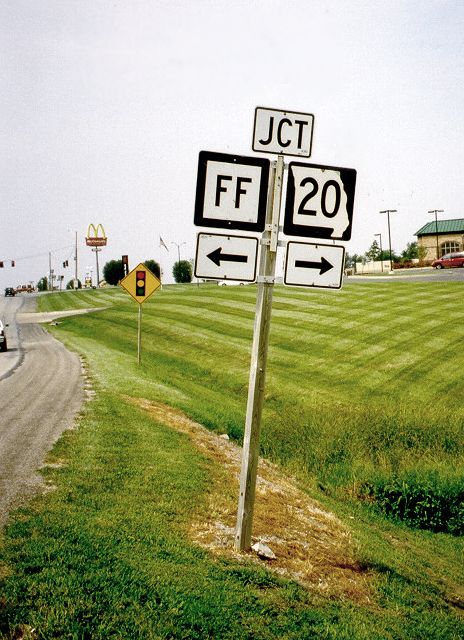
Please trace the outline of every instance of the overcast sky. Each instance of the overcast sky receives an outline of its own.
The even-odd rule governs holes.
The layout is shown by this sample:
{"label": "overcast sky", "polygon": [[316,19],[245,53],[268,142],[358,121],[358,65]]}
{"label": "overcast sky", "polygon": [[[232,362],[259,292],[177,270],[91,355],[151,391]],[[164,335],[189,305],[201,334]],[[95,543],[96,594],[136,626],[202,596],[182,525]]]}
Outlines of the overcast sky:
{"label": "overcast sky", "polygon": [[[50,250],[54,270],[65,275],[65,282],[73,276],[74,234],[78,232],[79,277],[83,279],[87,267],[95,267],[95,256],[83,242],[89,223],[103,223],[109,242],[100,255],[100,264],[128,253],[131,267],[148,258],[159,259],[169,280],[180,243],[181,258],[193,258],[197,231],[192,222],[199,150],[251,155],[254,107],[263,106],[312,113],[315,118],[311,162],[357,169],[352,241],[346,246],[349,253],[366,251],[377,233],[382,233],[384,248],[388,242],[387,221],[380,209],[398,209],[391,217],[392,246],[400,253],[421,226],[433,218],[427,210],[444,209],[441,219],[464,217],[464,3],[460,0],[165,0],[0,0],[0,130],[1,152],[0,193],[0,259],[17,261],[13,270],[8,261],[0,272],[0,288],[38,279],[48,272]],[[160,235],[170,250],[158,247]],[[61,269],[66,258],[71,267]]]}

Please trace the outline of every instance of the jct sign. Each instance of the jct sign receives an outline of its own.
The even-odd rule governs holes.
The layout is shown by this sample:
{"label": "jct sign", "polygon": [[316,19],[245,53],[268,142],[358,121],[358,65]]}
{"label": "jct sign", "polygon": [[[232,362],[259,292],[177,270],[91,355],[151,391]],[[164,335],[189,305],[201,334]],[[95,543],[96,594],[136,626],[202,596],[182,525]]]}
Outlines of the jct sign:
{"label": "jct sign", "polygon": [[314,116],[309,114],[258,107],[255,110],[255,118],[253,138],[253,151],[282,154],[305,157],[310,157],[311,151]]}

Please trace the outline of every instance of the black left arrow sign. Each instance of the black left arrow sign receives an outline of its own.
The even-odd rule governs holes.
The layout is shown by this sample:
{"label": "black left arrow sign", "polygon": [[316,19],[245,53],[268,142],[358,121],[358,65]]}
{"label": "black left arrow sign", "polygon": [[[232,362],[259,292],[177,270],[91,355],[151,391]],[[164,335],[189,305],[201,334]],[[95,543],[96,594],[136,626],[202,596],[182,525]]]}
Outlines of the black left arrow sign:
{"label": "black left arrow sign", "polygon": [[220,266],[221,262],[225,261],[232,262],[240,262],[244,263],[248,262],[248,255],[241,255],[222,253],[222,247],[221,247],[206,255],[212,262],[218,266]]}
{"label": "black left arrow sign", "polygon": [[300,260],[295,260],[295,268],[319,269],[319,274],[321,275],[333,268],[333,265],[327,260],[322,256],[320,262],[315,262]]}

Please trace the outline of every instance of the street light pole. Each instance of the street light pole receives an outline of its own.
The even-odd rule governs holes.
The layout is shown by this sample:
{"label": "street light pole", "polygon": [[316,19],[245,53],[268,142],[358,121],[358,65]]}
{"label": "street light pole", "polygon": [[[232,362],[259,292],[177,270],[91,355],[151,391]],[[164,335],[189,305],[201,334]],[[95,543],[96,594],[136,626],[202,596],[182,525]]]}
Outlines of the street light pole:
{"label": "street light pole", "polygon": [[390,269],[390,271],[393,271],[392,260],[391,240],[390,225],[390,213],[393,213],[398,211],[396,210],[382,210],[384,211],[380,211],[380,213],[387,213],[388,226],[389,246]]}
{"label": "street light pole", "polygon": [[383,254],[382,245],[382,237],[381,233],[377,233],[379,234],[374,234],[375,237],[379,237],[380,241],[380,248],[381,266],[381,271],[383,274],[383,261],[382,252]]}
{"label": "street light pole", "polygon": [[435,210],[431,210],[427,212],[430,213],[434,213],[435,217],[435,223],[436,243],[436,257],[438,260],[439,256],[439,245],[438,234],[437,213],[440,212],[444,212],[444,210],[440,210],[436,209]]}
{"label": "street light pole", "polygon": [[74,289],[77,290],[78,288],[78,247],[77,243],[78,239],[78,234],[76,230],[75,233],[75,254],[74,258],[75,264],[75,272]]}
{"label": "street light pole", "polygon": [[178,260],[180,263],[180,246],[184,245],[187,243],[185,242],[179,244],[175,242],[171,242],[171,244],[173,244],[177,246],[178,254]]}

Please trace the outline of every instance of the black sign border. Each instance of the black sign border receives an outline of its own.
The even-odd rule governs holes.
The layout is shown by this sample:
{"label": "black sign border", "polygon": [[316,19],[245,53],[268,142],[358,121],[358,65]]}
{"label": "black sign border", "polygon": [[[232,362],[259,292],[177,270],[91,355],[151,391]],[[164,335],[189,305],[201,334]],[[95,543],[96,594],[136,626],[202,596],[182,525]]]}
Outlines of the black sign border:
{"label": "black sign border", "polygon": [[[207,151],[200,151],[199,155],[194,217],[194,223],[196,226],[256,232],[262,232],[265,227],[270,167],[270,160],[266,158],[234,155]],[[213,219],[204,216],[204,205],[206,182],[207,165],[208,161],[214,161],[233,164],[241,164],[261,167],[262,171],[259,195],[257,222],[249,222]]]}
{"label": "black sign border", "polygon": [[[347,241],[351,239],[355,189],[357,172],[353,169],[299,162],[289,162],[287,188],[285,206],[283,231],[285,235],[330,240],[338,240]],[[330,235],[333,229],[324,227],[301,225],[293,223],[293,212],[295,196],[295,183],[293,175],[291,171],[291,166],[296,166],[313,168],[325,170],[333,170],[339,172],[347,197],[347,212],[349,221],[349,225],[341,236]]]}

